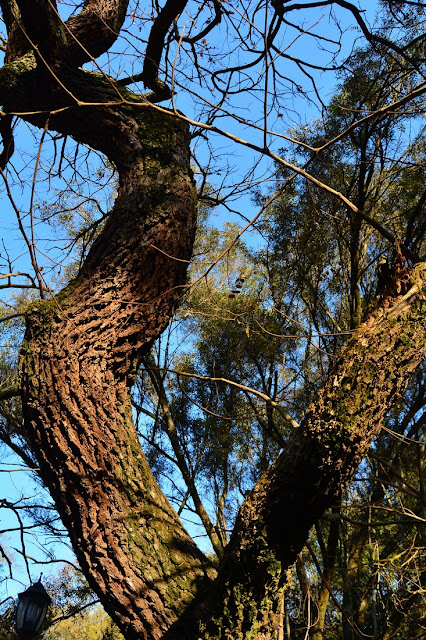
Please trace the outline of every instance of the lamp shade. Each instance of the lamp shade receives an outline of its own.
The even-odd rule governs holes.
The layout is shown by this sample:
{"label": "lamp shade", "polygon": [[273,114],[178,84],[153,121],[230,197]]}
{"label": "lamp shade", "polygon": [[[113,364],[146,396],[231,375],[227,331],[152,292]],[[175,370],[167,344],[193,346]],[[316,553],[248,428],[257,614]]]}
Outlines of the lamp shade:
{"label": "lamp shade", "polygon": [[40,581],[31,586],[25,591],[18,595],[18,604],[16,610],[16,630],[18,635],[27,634],[25,635],[35,634],[39,632],[45,618],[51,599]]}

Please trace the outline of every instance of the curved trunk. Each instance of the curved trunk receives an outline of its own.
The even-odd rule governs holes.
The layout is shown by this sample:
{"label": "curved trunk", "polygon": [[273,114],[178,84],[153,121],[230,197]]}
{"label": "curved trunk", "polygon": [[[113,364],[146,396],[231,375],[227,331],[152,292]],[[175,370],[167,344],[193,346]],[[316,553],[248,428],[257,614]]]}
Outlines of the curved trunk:
{"label": "curved trunk", "polygon": [[55,298],[35,304],[28,316],[20,363],[24,415],[28,438],[40,464],[40,473],[69,532],[75,553],[93,589],[129,639],[158,638],[177,620],[208,573],[206,560],[188,535],[150,473],[133,425],[129,391],[138,362],[167,324],[172,310],[182,292],[195,231],[195,193],[189,169],[189,132],[186,124],[174,117],[149,108],[116,106],[99,108],[76,109],[49,120],[50,127],[63,130],[107,153],[119,168],[120,186],[116,202],[78,277]]}

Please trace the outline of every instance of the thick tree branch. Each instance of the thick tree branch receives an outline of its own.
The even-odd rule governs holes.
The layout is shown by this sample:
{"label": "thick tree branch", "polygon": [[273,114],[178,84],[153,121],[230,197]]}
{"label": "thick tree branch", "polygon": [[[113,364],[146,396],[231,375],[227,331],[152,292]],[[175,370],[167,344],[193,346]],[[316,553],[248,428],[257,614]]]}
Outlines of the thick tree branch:
{"label": "thick tree branch", "polygon": [[61,65],[65,59],[67,54],[67,44],[65,30],[57,12],[56,0],[17,0],[17,4],[19,9],[22,28],[25,36],[31,44],[49,66],[55,68]]}
{"label": "thick tree branch", "polygon": [[110,49],[118,37],[125,18],[129,0],[86,0],[82,9],[78,14],[68,19],[65,24],[70,55],[74,64],[78,66],[98,57]]}
{"label": "thick tree branch", "polygon": [[167,33],[174,20],[182,13],[187,3],[187,0],[168,0],[155,20],[151,30],[146,50],[143,71],[143,80],[146,87],[152,90],[153,94],[149,97],[150,101],[155,102],[167,99],[171,96],[171,91],[158,76],[161,58]]}
{"label": "thick tree branch", "polygon": [[6,43],[6,55],[5,57],[7,63],[25,54],[29,49],[29,44],[24,34],[20,24],[20,12],[16,0],[0,0],[0,5],[4,22],[5,22],[8,37]]}
{"label": "thick tree branch", "polygon": [[61,61],[66,50],[69,63],[78,66],[95,59],[107,51],[117,39],[126,15],[128,0],[86,0],[81,11],[63,24],[58,13],[55,0],[1,0],[0,4],[8,33],[7,58],[9,62],[18,58],[30,49],[31,43],[39,48],[45,60],[52,64],[56,64],[55,53],[59,55]]}
{"label": "thick tree branch", "polygon": [[19,16],[19,10],[17,6],[16,0],[0,0],[0,6],[2,13],[3,18],[6,28],[8,34],[9,34],[14,23]]}
{"label": "thick tree branch", "polygon": [[[413,372],[426,356],[426,335],[424,282],[426,278],[426,264],[422,263],[411,273],[415,286],[386,313],[382,311],[359,328],[345,346],[333,373],[307,411],[299,429],[295,430],[286,448],[260,480],[241,507],[230,542],[226,550],[212,597],[212,607],[217,602],[216,613],[205,620],[203,638],[218,639],[222,637],[223,609],[229,611],[232,622],[227,621],[228,627],[233,629],[233,637],[242,640],[249,631],[270,637],[270,619],[278,613],[280,588],[283,583],[283,570],[292,565],[303,545],[314,522],[333,501],[350,479],[381,426],[383,420],[393,403],[398,400]],[[253,602],[257,603],[256,615],[253,617]]]}
{"label": "thick tree branch", "polygon": [[14,152],[14,139],[12,129],[12,116],[8,115],[0,115],[0,133],[2,140],[3,146],[3,150],[0,154],[0,168],[3,172],[7,164],[12,156]]}

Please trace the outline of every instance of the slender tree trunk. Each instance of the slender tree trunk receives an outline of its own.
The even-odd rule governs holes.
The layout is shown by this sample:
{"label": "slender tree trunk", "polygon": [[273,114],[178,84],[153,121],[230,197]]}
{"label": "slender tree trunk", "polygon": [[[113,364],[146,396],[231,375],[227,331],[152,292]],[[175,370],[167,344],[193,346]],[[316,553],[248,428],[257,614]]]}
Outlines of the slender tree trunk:
{"label": "slender tree trunk", "polygon": [[308,635],[311,628],[311,622],[309,619],[309,615],[311,608],[312,599],[309,581],[305,566],[304,558],[302,553],[299,553],[296,558],[295,567],[301,593],[303,604],[300,608],[300,613],[299,618],[302,618],[304,626],[306,626],[307,634]]}
{"label": "slender tree trunk", "polygon": [[200,519],[209,538],[213,548],[218,558],[222,558],[224,547],[221,538],[218,534],[219,528],[214,526],[210,519],[202,502],[189,467],[186,461],[184,453],[180,444],[176,427],[170,409],[165,388],[160,374],[157,369],[157,365],[151,352],[143,359],[143,363],[146,368],[157,395],[158,401],[164,417],[164,429],[170,441],[176,458],[177,464],[186,485],[188,493],[191,497],[194,504],[195,511]]}
{"label": "slender tree trunk", "polygon": [[[329,533],[326,547],[323,554],[323,568],[318,596],[316,617],[312,631],[312,640],[322,640],[325,636],[325,628],[326,614],[330,597],[330,591],[332,587],[336,557],[339,539],[340,523],[338,519],[333,519],[329,526]],[[339,510],[336,508],[333,513],[338,514]]]}
{"label": "slender tree trunk", "polygon": [[277,640],[284,640],[285,618],[285,594],[284,589],[281,596],[281,602],[278,620]]}

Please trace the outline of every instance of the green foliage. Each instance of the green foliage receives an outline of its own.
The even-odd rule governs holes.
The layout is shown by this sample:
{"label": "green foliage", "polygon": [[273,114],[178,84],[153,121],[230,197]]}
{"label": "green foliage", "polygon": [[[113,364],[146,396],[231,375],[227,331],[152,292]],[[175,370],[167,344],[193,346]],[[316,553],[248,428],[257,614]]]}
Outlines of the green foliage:
{"label": "green foliage", "polygon": [[[41,221],[49,225],[62,243],[66,243],[65,251],[69,258],[63,266],[59,264],[52,275],[52,283],[55,287],[61,287],[65,285],[76,276],[93,242],[102,230],[106,219],[106,215],[116,194],[117,186],[113,166],[106,160],[102,159],[101,164],[89,178],[83,181],[75,167],[64,189],[57,191],[54,202],[42,201],[36,204],[35,208],[39,215]],[[68,141],[67,150],[58,167],[58,176],[64,169],[67,176],[73,163],[72,157],[75,152],[74,145]],[[62,152],[64,152],[67,141],[65,138]]]}
{"label": "green foliage", "polygon": [[47,591],[53,600],[48,612],[48,617],[45,624],[47,628],[43,635],[46,640],[79,640],[83,638],[90,640],[123,640],[123,637],[111,620],[105,613],[81,573],[69,566],[65,566],[57,575],[45,582]]}
{"label": "green foliage", "polygon": [[77,613],[72,617],[53,624],[44,634],[44,638],[51,640],[79,640],[83,637],[89,640],[103,640],[104,636],[105,622],[105,613],[98,608],[90,612]]}

